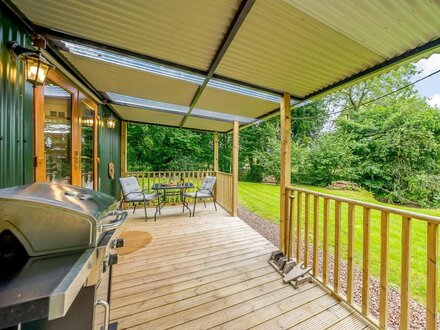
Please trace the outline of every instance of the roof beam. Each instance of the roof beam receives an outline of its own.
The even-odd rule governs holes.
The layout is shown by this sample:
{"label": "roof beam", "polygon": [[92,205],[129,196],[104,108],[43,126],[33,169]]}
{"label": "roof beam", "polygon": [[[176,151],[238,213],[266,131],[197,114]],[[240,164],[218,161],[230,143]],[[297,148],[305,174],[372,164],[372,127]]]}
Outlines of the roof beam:
{"label": "roof beam", "polygon": [[219,64],[233,40],[242,24],[250,11],[252,7],[256,0],[243,0],[222,41],[212,61],[203,83],[198,88],[189,106],[189,110],[182,120],[180,127],[184,127],[183,126],[194,108],[213,75]]}

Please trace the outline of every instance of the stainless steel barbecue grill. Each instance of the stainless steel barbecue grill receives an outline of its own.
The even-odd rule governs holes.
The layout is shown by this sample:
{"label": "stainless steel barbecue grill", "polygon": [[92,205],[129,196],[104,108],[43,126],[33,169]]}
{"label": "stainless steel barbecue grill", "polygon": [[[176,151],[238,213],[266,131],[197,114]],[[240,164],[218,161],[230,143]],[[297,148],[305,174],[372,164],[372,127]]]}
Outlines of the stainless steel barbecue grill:
{"label": "stainless steel barbecue grill", "polygon": [[[47,183],[34,183],[36,184],[0,189],[0,329],[20,324],[22,329],[31,328],[66,328],[69,322],[81,329],[91,328],[97,286],[99,285],[102,275],[111,265],[117,262],[117,255],[112,252],[112,248],[122,244],[121,240],[117,240],[113,235],[115,230],[124,222],[127,213],[116,210],[117,199],[105,194],[73,186]],[[78,309],[77,304],[82,308],[89,303],[91,313],[88,320],[83,310],[80,315],[75,316],[74,310]],[[78,327],[81,321],[90,326]],[[75,301],[85,296],[80,303]],[[99,302],[107,308],[105,303]]]}

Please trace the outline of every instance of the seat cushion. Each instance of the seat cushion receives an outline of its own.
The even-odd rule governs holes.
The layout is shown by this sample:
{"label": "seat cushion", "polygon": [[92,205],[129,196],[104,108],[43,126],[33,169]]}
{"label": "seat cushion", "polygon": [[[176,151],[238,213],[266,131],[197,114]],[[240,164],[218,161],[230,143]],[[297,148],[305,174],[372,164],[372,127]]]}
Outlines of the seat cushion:
{"label": "seat cushion", "polygon": [[150,201],[160,198],[161,194],[157,192],[149,194],[145,194],[145,199],[148,201]]}
{"label": "seat cushion", "polygon": [[[197,198],[208,198],[212,197],[209,193],[199,192],[201,191],[197,192]],[[184,196],[186,197],[195,198],[196,194],[196,192],[191,192],[189,193],[185,193]]]}

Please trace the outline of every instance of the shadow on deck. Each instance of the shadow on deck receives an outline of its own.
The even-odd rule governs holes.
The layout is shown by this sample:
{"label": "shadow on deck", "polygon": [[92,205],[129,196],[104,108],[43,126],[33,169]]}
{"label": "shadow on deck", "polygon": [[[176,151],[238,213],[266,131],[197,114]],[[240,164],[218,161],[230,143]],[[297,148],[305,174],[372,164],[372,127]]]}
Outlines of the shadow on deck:
{"label": "shadow on deck", "polygon": [[209,205],[205,210],[201,204],[196,213],[196,217],[189,218],[187,214],[182,215],[180,207],[164,207],[162,216],[158,216],[157,222],[145,222],[142,209],[130,216],[123,231],[148,231],[153,237],[150,244],[131,253],[121,256],[113,271],[113,281],[111,301],[111,320],[119,322],[119,329],[206,329],[210,328],[225,329],[364,329],[370,327],[362,319],[316,284],[312,283],[303,284],[298,290],[283,283],[281,277],[268,263],[269,255],[277,248],[238,218],[231,217],[221,208],[215,213],[213,205]]}

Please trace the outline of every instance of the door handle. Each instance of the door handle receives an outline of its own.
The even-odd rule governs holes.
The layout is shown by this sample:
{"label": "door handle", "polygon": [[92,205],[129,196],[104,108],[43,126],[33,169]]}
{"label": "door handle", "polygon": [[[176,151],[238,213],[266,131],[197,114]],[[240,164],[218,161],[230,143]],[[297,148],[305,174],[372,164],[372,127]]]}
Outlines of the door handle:
{"label": "door handle", "polygon": [[79,169],[80,167],[80,157],[81,155],[80,150],[76,150],[75,153],[75,169]]}

